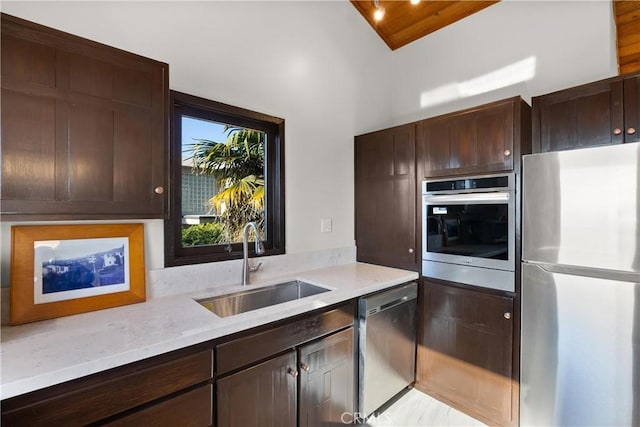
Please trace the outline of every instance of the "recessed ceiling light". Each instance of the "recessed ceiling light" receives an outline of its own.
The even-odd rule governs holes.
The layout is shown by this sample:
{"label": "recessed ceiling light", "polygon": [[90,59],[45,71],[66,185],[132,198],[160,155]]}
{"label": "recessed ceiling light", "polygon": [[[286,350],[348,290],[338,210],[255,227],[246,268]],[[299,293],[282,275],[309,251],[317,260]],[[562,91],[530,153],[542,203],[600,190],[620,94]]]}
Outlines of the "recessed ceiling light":
{"label": "recessed ceiling light", "polygon": [[379,21],[383,19],[385,13],[385,9],[379,4],[379,0],[375,0],[373,1],[375,9],[374,14],[374,19],[375,21]]}
{"label": "recessed ceiling light", "polygon": [[412,5],[416,5],[421,1],[419,0],[410,0],[410,1]]}

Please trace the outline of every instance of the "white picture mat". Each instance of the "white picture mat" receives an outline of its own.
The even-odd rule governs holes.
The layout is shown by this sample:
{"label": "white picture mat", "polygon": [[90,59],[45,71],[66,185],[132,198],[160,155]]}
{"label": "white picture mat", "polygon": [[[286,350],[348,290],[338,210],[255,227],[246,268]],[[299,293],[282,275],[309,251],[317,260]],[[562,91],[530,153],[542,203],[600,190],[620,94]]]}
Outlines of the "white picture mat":
{"label": "white picture mat", "polygon": [[[34,241],[34,304],[39,304],[121,292],[130,291],[129,237],[115,237],[113,238],[98,238],[38,241]],[[62,260],[83,257],[89,257],[97,253],[108,251],[123,246],[124,283],[48,293],[43,293],[43,263],[54,260]]]}

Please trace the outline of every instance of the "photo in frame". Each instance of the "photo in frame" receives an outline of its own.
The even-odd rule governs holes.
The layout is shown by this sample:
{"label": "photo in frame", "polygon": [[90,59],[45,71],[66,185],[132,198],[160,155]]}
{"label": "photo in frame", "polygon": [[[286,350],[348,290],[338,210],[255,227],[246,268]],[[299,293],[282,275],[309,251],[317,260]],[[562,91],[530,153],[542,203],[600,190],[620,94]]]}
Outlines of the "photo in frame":
{"label": "photo in frame", "polygon": [[52,225],[12,226],[10,324],[19,324],[108,308],[145,301],[144,231],[143,224],[84,224],[80,225]]}

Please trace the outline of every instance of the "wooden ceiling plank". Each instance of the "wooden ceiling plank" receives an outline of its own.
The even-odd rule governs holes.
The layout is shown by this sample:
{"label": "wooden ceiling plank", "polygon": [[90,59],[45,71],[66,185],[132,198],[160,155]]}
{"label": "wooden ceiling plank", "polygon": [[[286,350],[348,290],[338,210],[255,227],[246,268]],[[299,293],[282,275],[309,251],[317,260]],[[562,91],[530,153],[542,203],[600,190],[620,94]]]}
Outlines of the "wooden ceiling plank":
{"label": "wooden ceiling plank", "polygon": [[619,47],[618,50],[618,55],[620,58],[640,53],[640,41],[637,41],[639,42],[629,44],[629,45],[623,47]]}
{"label": "wooden ceiling plank", "polygon": [[616,26],[616,41],[618,65],[619,74],[623,74],[640,71],[640,1],[632,0],[614,0],[612,4]]}
{"label": "wooden ceiling plank", "polygon": [[616,15],[616,19],[617,25],[624,24],[638,20],[640,17],[640,2],[638,2],[638,8],[620,15]]}
{"label": "wooden ceiling plank", "polygon": [[436,15],[427,16],[418,22],[395,33],[391,38],[392,44],[401,46],[409,43],[436,31],[444,27],[467,17],[485,8],[497,3],[497,1],[458,1],[453,3]]}
{"label": "wooden ceiling plank", "polygon": [[[459,1],[429,1],[420,3],[423,7],[412,12],[411,17],[388,34],[389,42],[394,50],[420,38],[449,24],[446,11]],[[429,28],[425,29],[425,18],[430,18],[427,24]]]}
{"label": "wooden ceiling plank", "polygon": [[640,62],[635,62],[637,63],[626,64],[620,67],[620,74],[627,74],[634,73],[640,71]]}
{"label": "wooden ceiling plank", "polygon": [[637,53],[623,56],[621,56],[621,64],[629,64],[637,62],[640,62],[640,52]]}
{"label": "wooden ceiling plank", "polygon": [[382,21],[376,22],[373,17],[375,7],[372,0],[349,0],[352,4],[389,47],[394,50],[428,34],[466,17],[493,4],[500,0],[482,0],[478,1],[458,0],[443,1],[439,0],[423,0],[416,5],[412,5],[408,0],[379,0],[380,6],[385,8],[385,16]]}
{"label": "wooden ceiling plank", "polygon": [[640,9],[640,1],[632,0],[616,0],[612,2],[616,16],[620,16],[633,11]]}
{"label": "wooden ceiling plank", "polygon": [[617,26],[617,30],[618,46],[622,47],[636,42],[640,41],[640,18],[634,22],[630,22],[623,24]]}
{"label": "wooden ceiling plank", "polygon": [[389,21],[385,15],[384,25],[386,25],[392,30],[391,33],[397,32],[422,20],[424,16],[439,15],[442,11],[457,1],[423,1],[416,5],[405,4],[404,2],[389,2],[395,5],[395,9],[390,9],[388,14]]}

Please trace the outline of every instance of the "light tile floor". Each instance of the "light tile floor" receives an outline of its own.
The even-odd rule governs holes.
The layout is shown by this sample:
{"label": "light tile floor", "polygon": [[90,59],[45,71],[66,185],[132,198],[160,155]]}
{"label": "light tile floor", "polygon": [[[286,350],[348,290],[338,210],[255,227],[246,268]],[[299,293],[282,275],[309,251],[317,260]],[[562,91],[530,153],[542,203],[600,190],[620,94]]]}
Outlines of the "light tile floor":
{"label": "light tile floor", "polygon": [[377,417],[368,419],[366,425],[373,427],[407,427],[412,426],[435,427],[480,427],[486,425],[479,421],[446,405],[413,388]]}

